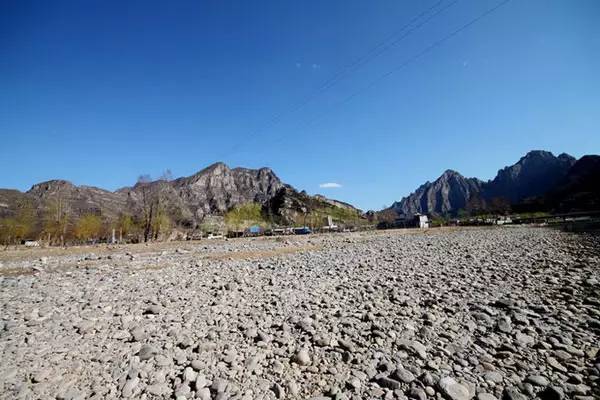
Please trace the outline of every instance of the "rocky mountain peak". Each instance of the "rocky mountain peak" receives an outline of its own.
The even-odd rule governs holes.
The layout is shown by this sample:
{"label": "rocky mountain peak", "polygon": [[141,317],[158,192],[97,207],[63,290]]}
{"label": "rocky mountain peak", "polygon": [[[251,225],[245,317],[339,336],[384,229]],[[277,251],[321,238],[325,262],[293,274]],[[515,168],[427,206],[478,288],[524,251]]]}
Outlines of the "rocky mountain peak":
{"label": "rocky mountain peak", "polygon": [[528,152],[520,159],[522,160],[526,159],[543,158],[553,158],[554,156],[551,152],[543,150],[532,150]]}
{"label": "rocky mountain peak", "polygon": [[400,201],[393,204],[391,208],[399,213],[410,215],[417,213],[443,214],[448,213],[455,213],[469,204],[471,200],[480,206],[485,205],[485,201],[490,201],[500,198],[511,203],[515,203],[529,197],[542,195],[552,188],[563,179],[576,160],[570,155],[563,153],[556,157],[551,152],[542,150],[532,150],[519,159],[515,164],[500,169],[494,179],[487,182],[483,182],[475,178],[466,178],[456,171],[448,169],[432,183],[428,182],[422,185],[414,192]]}
{"label": "rocky mountain peak", "polygon": [[568,163],[574,164],[577,160],[576,158],[566,153],[561,153],[557,158],[565,162],[570,162]]}
{"label": "rocky mountain peak", "polygon": [[231,171],[228,165],[222,162],[216,162],[202,169],[189,177],[182,177],[177,180],[188,179],[192,179],[198,177],[209,175],[220,175],[227,172]]}
{"label": "rocky mountain peak", "polygon": [[529,197],[538,196],[546,192],[564,178],[568,171],[575,162],[574,158],[566,154],[556,157],[551,152],[539,150],[535,150],[529,152],[516,163],[499,170],[497,176],[491,181],[486,184],[486,198],[502,197],[512,203],[517,202]]}
{"label": "rocky mountain peak", "polygon": [[58,180],[51,180],[43,182],[36,184],[34,184],[28,192],[30,193],[34,193],[53,192],[62,189],[72,189],[76,187],[74,184],[66,180],[56,179]]}
{"label": "rocky mountain peak", "polygon": [[410,216],[417,213],[432,214],[445,214],[465,207],[473,193],[477,193],[480,189],[481,185],[481,181],[473,178],[466,178],[456,171],[448,169],[432,183],[428,182],[422,185],[414,192],[400,201],[393,204],[391,208],[399,214]]}
{"label": "rocky mountain peak", "polygon": [[462,175],[458,172],[454,170],[450,169],[448,169],[444,171],[440,178],[444,177],[447,178],[458,176],[462,177]]}
{"label": "rocky mountain peak", "polygon": [[[3,206],[3,214],[10,215],[19,199],[30,199],[41,209],[50,202],[60,200],[74,217],[88,213],[92,213],[114,219],[123,214],[140,215],[149,201],[170,217],[175,224],[186,227],[194,227],[201,223],[206,216],[221,215],[237,205],[253,202],[269,208],[270,213],[279,215],[282,223],[292,223],[291,219],[299,209],[311,210],[332,207],[349,208],[358,211],[348,204],[326,198],[307,195],[282,182],[272,169],[267,167],[253,169],[240,167],[232,168],[222,162],[217,162],[188,177],[183,177],[173,180],[159,180],[137,183],[131,187],[125,187],[113,192],[89,186],[77,186],[65,180],[53,180],[36,184],[27,193],[5,190],[0,191],[0,202]],[[284,208],[293,203],[294,209],[290,212]]]}

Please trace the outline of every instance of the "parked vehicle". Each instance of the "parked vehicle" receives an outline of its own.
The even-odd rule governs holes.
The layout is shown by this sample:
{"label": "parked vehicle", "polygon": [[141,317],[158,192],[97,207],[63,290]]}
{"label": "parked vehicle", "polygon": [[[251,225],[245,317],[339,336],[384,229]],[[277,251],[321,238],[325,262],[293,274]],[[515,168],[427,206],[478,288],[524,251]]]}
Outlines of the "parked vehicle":
{"label": "parked vehicle", "polygon": [[308,227],[300,227],[298,228],[294,228],[294,234],[300,235],[307,234],[311,234],[312,232],[310,228]]}

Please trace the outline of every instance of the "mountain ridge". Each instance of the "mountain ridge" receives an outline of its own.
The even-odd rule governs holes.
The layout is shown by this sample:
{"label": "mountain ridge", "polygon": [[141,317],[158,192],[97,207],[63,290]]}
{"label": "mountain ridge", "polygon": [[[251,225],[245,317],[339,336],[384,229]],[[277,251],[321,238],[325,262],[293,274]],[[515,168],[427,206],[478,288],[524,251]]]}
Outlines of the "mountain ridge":
{"label": "mountain ridge", "polygon": [[402,215],[411,216],[418,213],[437,215],[457,214],[458,210],[500,208],[523,201],[528,198],[540,196],[545,194],[561,182],[576,162],[575,158],[565,153],[555,156],[550,152],[542,150],[531,150],[519,159],[516,163],[499,169],[495,177],[487,181],[483,181],[477,178],[466,178],[455,170],[447,169],[433,182],[427,181],[410,194],[395,202],[388,209]]}
{"label": "mountain ridge", "polygon": [[[150,181],[140,180],[133,185],[120,188],[114,191],[87,185],[76,185],[64,179],[55,179],[33,184],[30,189],[24,192],[10,189],[0,189],[0,217],[14,214],[19,203],[31,202],[40,216],[50,202],[60,201],[65,209],[70,213],[79,216],[89,213],[100,215],[109,219],[115,219],[124,214],[142,215],[150,199],[178,225],[187,228],[197,228],[207,216],[222,215],[232,208],[247,203],[260,203],[270,213],[278,216],[282,223],[293,223],[289,218],[298,214],[297,210],[274,209],[269,202],[278,196],[295,196],[294,206],[307,210],[317,207],[348,207],[360,214],[358,209],[346,203],[321,196],[297,195],[298,191],[282,181],[270,167],[254,169],[242,167],[231,168],[223,162],[216,162],[189,176],[185,176],[170,180],[161,179]],[[282,201],[282,207],[289,203]]]}

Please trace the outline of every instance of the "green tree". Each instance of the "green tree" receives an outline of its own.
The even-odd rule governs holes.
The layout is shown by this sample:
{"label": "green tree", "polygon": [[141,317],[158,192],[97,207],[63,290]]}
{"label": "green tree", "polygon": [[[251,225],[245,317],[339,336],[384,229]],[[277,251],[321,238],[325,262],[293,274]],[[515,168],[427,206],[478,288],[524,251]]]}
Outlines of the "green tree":
{"label": "green tree", "polygon": [[236,230],[244,229],[257,224],[265,227],[268,223],[262,214],[262,206],[258,203],[249,202],[235,207],[228,211],[224,216],[225,222],[228,226]]}
{"label": "green tree", "polygon": [[75,236],[80,240],[88,240],[93,239],[95,240],[99,238],[102,232],[103,225],[102,224],[102,220],[99,216],[92,214],[84,214],[77,222],[75,228]]}
{"label": "green tree", "polygon": [[17,224],[15,218],[4,218],[0,220],[0,241],[3,245],[8,246],[8,245],[16,243],[17,229]]}
{"label": "green tree", "polygon": [[5,245],[12,244],[16,244],[22,240],[28,238],[36,233],[36,214],[33,205],[30,201],[25,201],[16,205],[17,208],[14,216],[0,220],[0,242]]}
{"label": "green tree", "polygon": [[119,242],[122,242],[125,235],[125,237],[135,231],[135,222],[132,216],[127,214],[122,214],[119,218],[116,225],[119,232]]}
{"label": "green tree", "polygon": [[157,240],[161,234],[169,234],[171,227],[171,220],[163,209],[158,209],[153,217],[152,222],[151,228],[154,240]]}

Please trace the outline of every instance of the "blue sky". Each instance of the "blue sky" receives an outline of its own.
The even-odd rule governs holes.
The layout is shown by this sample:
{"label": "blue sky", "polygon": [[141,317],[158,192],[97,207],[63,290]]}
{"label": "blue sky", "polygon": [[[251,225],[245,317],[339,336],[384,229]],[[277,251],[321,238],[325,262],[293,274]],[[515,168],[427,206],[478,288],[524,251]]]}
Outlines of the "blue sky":
{"label": "blue sky", "polygon": [[[492,178],[500,167],[513,163],[531,148],[577,156],[600,152],[600,2],[593,0],[512,0],[415,60],[417,54],[498,4],[501,0],[357,1],[177,1],[15,1],[0,2],[0,186],[25,190],[40,181],[56,178],[112,189],[133,184],[140,173],[158,176],[168,168],[177,176],[189,175],[218,160],[233,166],[272,167],[283,180],[301,189],[348,201],[364,209],[378,209],[393,202],[449,168],[484,179]],[[388,38],[399,38],[374,58],[372,52]],[[401,28],[425,10],[431,10],[403,32]],[[335,84],[323,89],[332,76],[339,76]],[[341,187],[319,188],[322,183],[334,183]]]}

